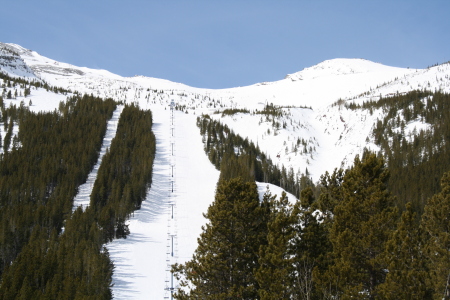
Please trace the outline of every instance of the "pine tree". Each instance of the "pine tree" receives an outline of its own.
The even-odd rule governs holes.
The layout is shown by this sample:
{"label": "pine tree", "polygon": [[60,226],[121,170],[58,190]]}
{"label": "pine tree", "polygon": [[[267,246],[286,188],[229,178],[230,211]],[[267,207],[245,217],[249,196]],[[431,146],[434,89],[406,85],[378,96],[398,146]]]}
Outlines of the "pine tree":
{"label": "pine tree", "polygon": [[[183,288],[178,291],[175,297],[179,299],[258,299],[258,293],[259,285],[253,272],[259,268],[258,259],[259,245],[266,244],[268,209],[260,204],[255,182],[244,182],[240,177],[220,182],[217,188],[215,200],[204,216],[210,221],[203,227],[203,231],[198,241],[198,246],[191,260],[182,265],[173,265],[173,271]],[[190,291],[184,291],[188,286]]]}
{"label": "pine tree", "polygon": [[328,271],[329,282],[336,285],[336,295],[343,298],[374,299],[376,295],[376,287],[385,280],[386,272],[386,266],[381,259],[385,244],[395,226],[397,210],[394,206],[394,198],[386,191],[386,183],[388,179],[388,171],[385,167],[383,159],[366,151],[363,155],[362,161],[358,155],[354,161],[354,166],[346,172],[342,184],[342,192],[343,200],[334,208],[334,219],[330,234],[330,240],[333,245],[334,264]]}
{"label": "pine tree", "polygon": [[281,197],[278,201],[268,190],[264,196],[263,202],[268,203],[271,209],[271,216],[268,225],[268,234],[267,238],[268,244],[260,246],[260,257],[259,261],[260,265],[256,273],[256,277],[260,286],[259,293],[261,299],[290,299],[295,294],[294,289],[294,275],[295,271],[294,266],[294,258],[292,244],[295,234],[294,226],[298,221],[298,209],[295,209],[289,202],[285,193],[283,192]]}
{"label": "pine tree", "polygon": [[316,208],[316,204],[312,187],[309,187],[301,191],[300,203],[299,221],[295,227],[297,235],[293,245],[295,258],[294,263],[295,271],[295,289],[296,293],[294,298],[303,299],[307,300],[312,299],[316,296],[320,298],[315,285],[315,273],[322,271],[325,267],[327,262],[326,257],[331,250],[331,245],[328,239],[327,223],[323,222],[324,220],[323,216]]}
{"label": "pine tree", "polygon": [[418,226],[415,212],[413,212],[412,204],[408,203],[399,223],[395,231],[387,243],[385,252],[383,255],[388,267],[388,272],[385,282],[379,285],[378,291],[382,299],[430,299],[430,291],[427,287],[429,280],[429,271],[427,267],[427,258],[424,251],[424,245],[423,232],[422,228]]}
{"label": "pine tree", "polygon": [[427,245],[430,261],[429,270],[430,268],[431,281],[430,285],[434,288],[434,299],[450,299],[450,212],[450,172],[446,172],[441,180],[441,192],[435,195],[429,199],[425,207],[425,211],[422,217],[422,223],[428,239]]}

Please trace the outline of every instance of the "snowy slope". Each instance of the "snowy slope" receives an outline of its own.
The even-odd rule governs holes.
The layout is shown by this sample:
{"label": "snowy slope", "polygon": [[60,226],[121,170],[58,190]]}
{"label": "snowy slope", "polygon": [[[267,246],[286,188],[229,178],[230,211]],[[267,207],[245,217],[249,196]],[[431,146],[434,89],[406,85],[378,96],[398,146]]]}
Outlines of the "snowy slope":
{"label": "snowy slope", "polygon": [[27,50],[17,45],[12,45],[8,44],[0,43],[0,62],[1,70],[5,73],[12,77],[20,77],[35,78],[35,75],[31,69],[23,60],[20,55],[25,53]]}
{"label": "snowy slope", "polygon": [[[376,120],[383,117],[383,111],[348,110],[343,103],[356,103],[422,88],[450,92],[450,65],[446,64],[418,70],[391,67],[360,59],[337,59],[325,61],[317,65],[289,75],[279,81],[262,83],[244,87],[216,90],[201,89],[161,79],[138,76],[127,78],[106,71],[79,67],[47,58],[17,45],[0,43],[0,70],[14,77],[24,77],[35,80],[44,80],[53,86],[139,104],[143,108],[151,109],[154,117],[154,130],[157,140],[157,149],[152,186],[141,208],[129,222],[131,233],[128,239],[115,241],[109,244],[108,248],[116,266],[113,291],[116,299],[162,299],[168,295],[167,286],[170,275],[167,271],[167,263],[188,261],[196,247],[196,240],[205,221],[202,215],[213,200],[215,187],[219,174],[209,162],[204,152],[199,131],[195,124],[197,116],[206,113],[226,124],[238,134],[251,140],[270,156],[274,162],[298,173],[308,173],[315,181],[326,171],[331,171],[337,167],[350,165],[355,155],[361,153],[364,146],[377,150],[370,135]],[[67,96],[40,89],[31,89],[31,96],[5,100],[6,105],[18,105],[22,101],[28,105],[32,100],[31,111],[53,111]],[[279,117],[268,117],[252,113],[255,109],[261,110],[268,102],[282,107],[283,115]],[[181,111],[175,112],[174,137],[171,132],[169,103],[173,99]],[[251,113],[241,113],[223,117],[220,111],[232,107],[249,109]],[[111,120],[104,143],[104,151],[115,134],[114,124],[115,120]],[[85,191],[81,188],[76,204],[86,204],[90,192],[88,183]],[[175,255],[168,257],[167,253],[169,237],[176,234]],[[407,124],[407,128],[424,127],[428,125],[416,122]],[[261,195],[265,192],[267,184],[259,182],[258,189]],[[280,194],[282,189],[270,185],[271,192]],[[95,170],[93,170],[89,183],[95,181]],[[174,204],[174,222],[170,203]],[[174,178],[170,175],[174,165]],[[170,149],[174,144],[174,156]],[[173,183],[174,192],[170,193]],[[298,140],[304,141],[299,146]]]}
{"label": "snowy slope", "polygon": [[[216,90],[200,89],[162,79],[139,76],[126,78],[106,71],[74,66],[66,63],[58,62],[15,44],[0,44],[0,51],[10,58],[0,58],[2,70],[32,77],[36,76],[55,86],[103,97],[111,97],[120,101],[141,103],[152,107],[156,105],[168,105],[172,98],[182,110],[192,114],[200,115],[205,112],[224,122],[237,133],[259,144],[260,148],[274,160],[279,153],[278,163],[299,173],[309,172],[315,181],[326,171],[331,171],[336,167],[347,166],[365,146],[377,150],[370,135],[371,129],[383,112],[349,111],[342,105],[332,106],[336,101],[361,103],[367,100],[374,100],[397,93],[405,93],[415,89],[426,89],[450,92],[450,64],[444,64],[424,69],[409,69],[392,67],[362,59],[332,59],[289,75],[277,82],[266,82],[243,87]],[[286,128],[274,130],[272,123],[252,114],[246,114],[224,117],[214,112],[229,108],[263,109],[264,105],[271,104],[292,108],[284,108],[285,116],[274,121],[286,124]],[[298,138],[307,141],[306,151],[295,151],[295,142]],[[47,103],[49,111],[54,109],[62,98],[58,97],[52,102]],[[35,103],[41,91],[32,91],[31,100]],[[311,110],[299,109],[310,106]]]}
{"label": "snowy slope", "polygon": [[[170,285],[171,275],[168,271],[168,265],[177,262],[181,263],[191,258],[196,246],[197,239],[206,220],[202,215],[214,199],[215,187],[220,173],[210,163],[203,151],[203,146],[200,135],[196,134],[196,130],[194,116],[175,112],[173,138],[170,123],[169,110],[156,106],[153,110],[154,120],[154,131],[157,142],[156,156],[154,166],[153,184],[141,208],[128,223],[131,233],[127,239],[116,240],[107,245],[112,259],[115,263],[116,271],[113,278],[114,282],[113,292],[116,299],[162,299],[170,295],[167,289]],[[170,236],[174,235],[174,257],[172,255]],[[172,142],[174,147],[172,156]],[[173,220],[172,217],[172,207],[173,203]],[[174,166],[172,178],[172,165]],[[172,193],[172,180],[174,184]]]}
{"label": "snowy slope", "polygon": [[272,103],[285,106],[312,106],[313,108],[322,107],[330,104],[341,98],[349,98],[362,93],[384,83],[392,81],[397,77],[412,73],[416,70],[390,67],[360,59],[336,59],[325,61],[317,65],[293,74],[287,75],[285,79],[279,81],[268,83],[262,83],[250,86],[214,92],[215,97],[234,97],[236,102],[247,107],[254,107],[261,103]]}

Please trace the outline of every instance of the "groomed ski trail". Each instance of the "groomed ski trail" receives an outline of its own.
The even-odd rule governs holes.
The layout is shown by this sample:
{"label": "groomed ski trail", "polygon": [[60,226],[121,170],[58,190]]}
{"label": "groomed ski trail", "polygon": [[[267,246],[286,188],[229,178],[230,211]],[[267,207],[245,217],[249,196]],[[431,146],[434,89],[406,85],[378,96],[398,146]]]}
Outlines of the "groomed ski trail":
{"label": "groomed ski trail", "polygon": [[[113,299],[163,299],[171,294],[166,291],[167,266],[168,217],[170,218],[170,208],[169,201],[176,204],[174,208],[177,225],[177,253],[176,260],[180,263],[190,259],[197,246],[197,239],[201,232],[201,228],[206,222],[202,215],[214,199],[215,189],[219,173],[209,161],[203,150],[203,144],[196,123],[196,116],[175,111],[174,123],[174,157],[171,159],[171,136],[170,111],[169,107],[155,106],[151,108],[153,115],[153,129],[156,139],[156,152],[153,169],[152,185],[141,207],[128,222],[131,234],[125,239],[115,240],[107,245],[112,260],[115,266],[113,278]],[[173,196],[170,197],[172,179],[175,185]],[[174,179],[171,178],[171,165],[174,161]]]}

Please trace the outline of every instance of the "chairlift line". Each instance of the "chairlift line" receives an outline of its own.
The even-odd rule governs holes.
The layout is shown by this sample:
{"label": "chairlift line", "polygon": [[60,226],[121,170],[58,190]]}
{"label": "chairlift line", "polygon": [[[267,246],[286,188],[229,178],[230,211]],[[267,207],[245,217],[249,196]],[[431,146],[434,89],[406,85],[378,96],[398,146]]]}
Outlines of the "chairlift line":
{"label": "chairlift line", "polygon": [[[166,278],[166,293],[169,292],[170,290],[170,299],[174,300],[173,299],[173,294],[176,289],[174,286],[174,276],[171,270],[171,264],[176,263],[176,251],[175,247],[177,244],[175,240],[177,236],[176,229],[176,218],[174,218],[175,213],[174,212],[175,203],[174,194],[174,184],[175,180],[174,175],[174,168],[175,164],[173,160],[174,158],[174,146],[175,142],[174,133],[174,118],[175,102],[172,98],[170,105],[171,113],[170,111],[171,129],[170,135],[171,137],[170,141],[171,147],[171,155],[173,158],[170,163],[170,182],[171,188],[168,196],[169,198],[168,204],[169,206],[168,214],[169,212],[168,225],[168,235],[167,239],[168,243],[167,248],[167,268],[166,272],[170,272],[170,288],[168,285],[167,275]],[[169,299],[169,296],[166,294],[165,299]]]}

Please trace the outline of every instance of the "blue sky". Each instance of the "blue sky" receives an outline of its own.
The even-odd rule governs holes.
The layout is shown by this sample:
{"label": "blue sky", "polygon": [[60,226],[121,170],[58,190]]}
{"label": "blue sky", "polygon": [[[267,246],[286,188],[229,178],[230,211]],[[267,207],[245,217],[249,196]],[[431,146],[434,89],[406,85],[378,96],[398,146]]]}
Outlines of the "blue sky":
{"label": "blue sky", "polygon": [[97,69],[105,69],[123,76],[141,75],[166,79],[202,88],[226,88],[282,79],[285,75],[333,58],[363,58],[391,66],[421,68],[450,60],[450,0],[433,0],[423,1],[405,0],[389,1],[286,1],[253,1],[249,0],[207,1],[134,1],[99,0],[95,1],[34,1],[3,1],[0,22],[0,41],[19,44],[55,60]]}

